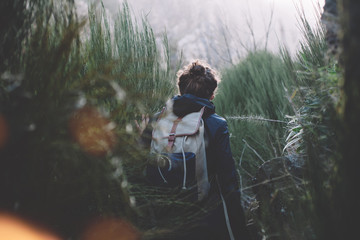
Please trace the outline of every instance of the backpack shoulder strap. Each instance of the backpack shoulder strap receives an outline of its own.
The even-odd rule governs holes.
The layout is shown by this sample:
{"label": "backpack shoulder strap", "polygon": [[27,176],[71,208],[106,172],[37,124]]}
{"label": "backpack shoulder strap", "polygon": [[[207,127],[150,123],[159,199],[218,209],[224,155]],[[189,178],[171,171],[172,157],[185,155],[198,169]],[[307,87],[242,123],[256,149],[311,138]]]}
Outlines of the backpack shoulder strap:
{"label": "backpack shoulder strap", "polygon": [[182,119],[182,118],[178,117],[180,118],[177,118],[174,122],[171,130],[169,134],[168,140],[167,151],[170,151],[172,148],[174,144],[176,136],[176,129],[179,123]]}

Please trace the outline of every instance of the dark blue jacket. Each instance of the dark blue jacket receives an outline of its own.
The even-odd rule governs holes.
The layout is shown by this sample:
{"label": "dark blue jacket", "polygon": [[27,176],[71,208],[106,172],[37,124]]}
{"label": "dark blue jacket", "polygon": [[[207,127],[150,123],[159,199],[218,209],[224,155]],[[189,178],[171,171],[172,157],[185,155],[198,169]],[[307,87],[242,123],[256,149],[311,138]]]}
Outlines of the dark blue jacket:
{"label": "dark blue jacket", "polygon": [[230,221],[231,229],[236,240],[245,239],[250,239],[246,227],[244,212],[241,205],[239,185],[234,160],[232,156],[230,145],[228,128],[226,120],[215,113],[215,107],[208,99],[200,98],[190,94],[174,97],[173,113],[180,117],[192,112],[198,111],[205,105],[205,111],[203,117],[205,125],[205,131],[207,143],[206,151],[208,170],[210,185],[210,191],[208,199],[208,204],[216,204],[216,208],[204,219],[208,227],[204,230],[209,235],[205,238],[202,232],[194,233],[194,237],[189,236],[187,239],[204,239],[225,240],[230,239],[227,226],[225,221],[224,206],[221,200],[221,193],[225,200],[228,216]]}

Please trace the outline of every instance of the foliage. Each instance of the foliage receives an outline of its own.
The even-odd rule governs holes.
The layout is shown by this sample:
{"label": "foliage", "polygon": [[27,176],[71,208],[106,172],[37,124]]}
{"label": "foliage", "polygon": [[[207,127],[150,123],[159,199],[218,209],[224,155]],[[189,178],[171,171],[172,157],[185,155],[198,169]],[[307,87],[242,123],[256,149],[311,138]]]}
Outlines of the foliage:
{"label": "foliage", "polygon": [[4,72],[6,70],[15,71],[19,71],[19,63],[21,56],[21,51],[23,42],[28,42],[31,25],[38,14],[42,14],[41,13],[43,9],[37,7],[40,3],[44,6],[46,6],[46,3],[39,1],[35,0],[30,2],[26,0],[19,0],[15,1],[1,1],[0,6],[0,23],[1,21],[0,30],[1,41],[0,44],[0,57],[1,61],[0,66],[0,72]]}
{"label": "foliage", "polygon": [[[250,53],[248,57],[233,67],[222,71],[222,81],[219,87],[219,92],[215,99],[218,114],[225,116],[228,122],[233,153],[240,175],[240,182],[242,190],[243,205],[248,215],[249,227],[255,237],[267,237],[285,235],[289,233],[293,220],[289,217],[292,213],[291,207],[298,208],[297,202],[287,201],[287,207],[281,202],[284,200],[283,195],[293,198],[298,194],[297,186],[298,182],[291,174],[288,168],[280,169],[279,166],[286,166],[286,158],[277,158],[283,155],[283,149],[285,144],[286,124],[286,116],[294,113],[293,107],[289,101],[288,91],[292,88],[292,74],[281,57],[264,51]],[[259,175],[260,167],[269,166],[263,175]],[[278,165],[273,164],[278,161]],[[289,188],[294,189],[289,192]],[[268,187],[270,183],[272,187]]]}
{"label": "foliage", "polygon": [[281,58],[267,52],[255,52],[249,54],[249,56],[234,67],[227,69],[222,72],[222,81],[219,87],[219,91],[215,99],[215,103],[217,107],[217,112],[228,120],[231,136],[232,149],[237,161],[242,158],[243,167],[249,172],[253,174],[260,164],[267,160],[281,155],[283,146],[285,115],[294,113],[288,101],[286,89],[291,85],[290,73],[285,67],[284,63]]}
{"label": "foliage", "polygon": [[[175,84],[168,80],[173,77],[174,73],[170,68],[168,42],[165,34],[163,41],[163,52],[158,47],[157,40],[149,24],[144,18],[140,25],[132,18],[128,4],[125,2],[122,8],[115,18],[115,22],[107,16],[104,7],[97,9],[93,6],[89,8],[89,17],[90,37],[86,39],[84,53],[84,73],[94,75],[113,86],[114,90],[118,90],[117,97],[121,99],[123,94],[126,94],[127,101],[133,101],[133,104],[142,109],[143,113],[151,113],[159,109],[164,100],[173,94],[175,89]],[[96,97],[98,102],[103,102],[111,112],[119,113],[119,104],[109,101],[104,88],[100,86],[88,86],[90,96]],[[148,99],[145,101],[135,101],[138,99]],[[127,113],[132,109],[126,109]],[[121,86],[120,90],[117,86]]]}
{"label": "foliage", "polygon": [[[2,166],[0,170],[0,187],[2,194],[0,202],[0,210],[10,212],[35,221],[47,227],[66,239],[78,237],[89,222],[97,218],[112,217],[122,218],[136,225],[137,215],[127,179],[133,174],[127,163],[132,162],[134,166],[141,161],[143,156],[136,141],[136,134],[132,127],[134,119],[157,108],[163,100],[173,93],[174,84],[169,81],[172,73],[169,67],[167,44],[164,45],[164,54],[160,50],[150,27],[145,19],[140,26],[131,17],[128,5],[124,4],[112,28],[103,8],[99,10],[94,7],[89,8],[89,20],[77,18],[74,3],[70,1],[39,1],[2,1],[2,11],[16,12],[16,19],[11,15],[5,15],[13,25],[1,25],[1,53],[0,116],[0,160]],[[14,52],[6,51],[5,47],[11,45]],[[13,28],[19,30],[17,35],[13,32]]]}
{"label": "foliage", "polygon": [[[337,122],[335,111],[340,96],[339,83],[341,70],[333,56],[325,56],[327,51],[324,30],[320,24],[311,28],[304,15],[299,12],[304,38],[294,60],[284,48],[280,58],[263,52],[252,53],[244,60],[234,67],[224,71],[216,103],[218,112],[227,118],[231,134],[231,142],[234,155],[238,161],[243,193],[244,207],[248,209],[248,218],[254,231],[263,238],[270,239],[316,239],[330,237],[333,231],[326,231],[326,226],[331,226],[332,216],[331,201],[333,192],[332,185],[336,180],[336,164],[334,160],[338,153],[334,151],[336,142],[334,127]],[[287,131],[287,138],[283,137]]]}
{"label": "foliage", "polygon": [[331,203],[333,195],[333,184],[336,180],[336,164],[334,160],[337,156],[334,127],[337,122],[335,111],[340,96],[339,83],[341,70],[333,57],[325,55],[327,51],[324,30],[320,24],[314,28],[310,27],[304,15],[300,13],[300,20],[304,36],[304,40],[300,44],[300,48],[294,60],[284,48],[282,52],[283,65],[291,81],[287,86],[290,95],[288,99],[296,115],[283,115],[288,119],[287,130],[288,134],[283,148],[284,157],[272,159],[262,164],[255,176],[255,184],[246,187],[254,190],[256,200],[248,207],[255,212],[250,215],[262,236],[268,239],[328,239],[335,235],[333,229],[329,230],[325,226],[332,226],[334,217]]}
{"label": "foliage", "polygon": [[326,226],[330,226],[333,219],[331,205],[333,183],[336,177],[336,165],[334,160],[338,154],[336,151],[336,139],[334,130],[337,123],[336,111],[336,107],[339,101],[340,91],[339,87],[341,70],[336,59],[332,56],[326,56],[327,46],[325,40],[325,31],[321,25],[314,29],[310,27],[303,14],[301,17],[304,35],[304,42],[301,43],[301,48],[297,55],[296,61],[291,61],[288,55],[284,52],[284,57],[290,70],[297,73],[294,76],[295,84],[291,100],[295,107],[296,111],[296,115],[290,117],[288,128],[289,134],[287,138],[288,143],[285,148],[288,153],[296,155],[305,160],[303,180],[305,184],[304,192],[302,196],[305,208],[303,213],[307,218],[311,219],[311,226],[314,235],[309,239],[327,239],[334,236],[333,229],[329,230]]}
{"label": "foliage", "polygon": [[[166,35],[160,45],[145,17],[139,23],[132,16],[127,2],[123,4],[113,21],[102,7],[89,6],[88,19],[78,19],[73,1],[19,0],[2,0],[0,7],[0,164],[0,188],[1,192],[0,209],[36,221],[65,238],[78,238],[92,219],[108,217],[120,218],[142,229],[144,239],[156,239],[179,233],[186,221],[188,228],[205,210],[184,201],[183,197],[159,188],[149,187],[140,182],[146,153],[139,146],[134,120],[143,120],[143,116],[157,111],[166,99],[174,93],[174,79],[176,69],[171,68],[169,48]],[[333,150],[336,143],[333,127],[336,123],[335,111],[339,98],[339,75],[341,71],[335,59],[324,56],[327,48],[324,39],[324,31],[320,25],[314,30],[301,14],[304,38],[295,60],[284,49],[281,57],[265,52],[254,52],[235,66],[224,70],[216,101],[217,112],[228,120],[233,153],[240,173],[245,206],[258,234],[267,239],[306,239],[325,238],[334,232],[325,230],[334,218],[331,203],[333,194],[332,183],[336,181],[337,164],[334,160],[338,153]]]}

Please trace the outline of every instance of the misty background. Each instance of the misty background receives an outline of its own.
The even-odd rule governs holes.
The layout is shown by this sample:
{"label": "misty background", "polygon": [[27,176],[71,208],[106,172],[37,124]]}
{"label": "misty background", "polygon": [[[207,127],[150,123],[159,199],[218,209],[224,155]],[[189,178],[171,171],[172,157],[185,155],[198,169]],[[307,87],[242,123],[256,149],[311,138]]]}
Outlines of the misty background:
{"label": "misty background", "polygon": [[[206,0],[129,0],[129,6],[139,22],[143,16],[149,21],[156,35],[161,40],[165,31],[169,40],[172,59],[178,59],[181,53],[185,62],[198,58],[206,60],[212,65],[218,68],[236,63],[247,55],[249,51],[265,49],[272,52],[278,52],[281,46],[285,46],[292,55],[296,52],[302,37],[299,21],[299,11],[303,11],[312,26],[316,25],[318,17],[326,0]],[[111,17],[118,11],[123,0],[103,0],[104,7]],[[86,14],[89,0],[76,0],[78,12],[82,15]]]}

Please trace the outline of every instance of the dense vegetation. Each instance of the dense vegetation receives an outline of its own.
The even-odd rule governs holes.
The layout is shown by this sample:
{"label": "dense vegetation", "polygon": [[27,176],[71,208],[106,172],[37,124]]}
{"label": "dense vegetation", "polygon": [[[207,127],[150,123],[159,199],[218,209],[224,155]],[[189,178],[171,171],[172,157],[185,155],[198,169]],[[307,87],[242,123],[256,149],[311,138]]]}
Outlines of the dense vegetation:
{"label": "dense vegetation", "polygon": [[127,162],[136,161],[142,153],[137,148],[133,124],[133,120],[157,108],[174,89],[174,84],[169,80],[173,74],[169,68],[168,49],[165,36],[164,44],[159,47],[153,34],[145,19],[140,25],[131,19],[128,7],[125,3],[115,22],[110,22],[101,6],[91,6],[88,13],[89,19],[77,19],[74,3],[70,1],[28,1],[1,1],[2,23],[14,23],[7,25],[1,25],[1,98],[0,113],[1,127],[0,156],[1,162],[0,177],[2,197],[0,201],[2,210],[14,212],[20,216],[34,220],[45,225],[65,238],[79,236],[87,224],[100,217],[120,217],[134,223],[137,219],[135,211],[131,206],[135,203],[128,191],[127,177],[123,172]]}
{"label": "dense vegetation", "polygon": [[290,72],[285,68],[281,57],[275,55],[267,52],[255,52],[249,54],[246,58],[234,67],[223,70],[222,75],[222,82],[217,96],[215,102],[219,114],[226,117],[229,122],[232,134],[233,151],[236,156],[242,155],[244,159],[253,159],[253,161],[244,161],[245,164],[250,164],[247,170],[252,171],[265,161],[282,154],[285,134],[286,115],[291,115],[294,113],[291,105],[287,97],[287,90],[291,85],[292,81]]}
{"label": "dense vegetation", "polygon": [[[327,49],[324,29],[320,25],[314,28],[310,27],[304,16],[301,16],[304,39],[294,60],[284,48],[281,56],[275,56],[269,53],[259,52],[253,53],[236,66],[224,72],[219,95],[216,101],[223,115],[227,116],[232,134],[232,143],[234,154],[238,160],[243,189],[244,204],[249,206],[249,219],[255,221],[255,231],[268,239],[316,239],[320,237],[316,223],[327,224],[322,216],[326,216],[331,211],[328,204],[324,201],[328,200],[331,189],[331,179],[335,173],[333,160],[335,140],[333,128],[336,120],[335,107],[339,100],[339,87],[340,71],[336,59],[332,56],[326,57]],[[314,212],[315,208],[321,212]]]}
{"label": "dense vegetation", "polygon": [[[98,228],[105,237],[106,226],[120,227],[120,234],[127,235],[129,239],[157,239],[178,233],[204,210],[186,204],[172,195],[159,194],[159,190],[145,186],[141,181],[146,153],[139,143],[135,120],[142,121],[146,115],[155,113],[167,99],[175,93],[175,73],[182,60],[173,63],[166,36],[159,42],[145,18],[139,22],[132,16],[126,3],[122,5],[115,19],[108,17],[103,6],[90,5],[87,18],[78,19],[73,1],[21,0],[13,1],[7,0],[1,2],[0,49],[0,164],[0,212],[7,212],[34,221],[66,239],[86,236],[88,223],[110,221]],[[329,54],[323,26],[310,27],[304,16],[300,14],[304,35],[301,47],[294,59],[283,49],[281,55],[262,51],[251,52],[246,58],[229,68],[221,69],[222,79],[215,102],[218,113],[228,120],[234,157],[239,171],[244,207],[249,226],[255,239],[330,239],[346,229],[337,218],[340,198],[333,198],[341,190],[342,179],[338,169],[342,166],[341,146],[336,139],[342,106],[340,86],[343,68],[338,62],[338,56]]]}

